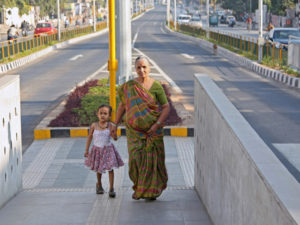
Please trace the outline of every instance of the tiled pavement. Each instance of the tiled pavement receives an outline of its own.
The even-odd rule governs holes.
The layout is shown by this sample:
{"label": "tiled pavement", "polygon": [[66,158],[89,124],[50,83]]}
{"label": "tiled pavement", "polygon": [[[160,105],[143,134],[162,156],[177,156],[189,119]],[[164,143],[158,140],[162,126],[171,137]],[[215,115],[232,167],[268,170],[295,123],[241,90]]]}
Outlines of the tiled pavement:
{"label": "tiled pavement", "polygon": [[[110,199],[107,192],[103,195],[95,195],[96,174],[84,166],[83,154],[85,147],[85,138],[57,138],[34,141],[23,156],[23,190],[0,209],[0,225],[7,225],[118,225],[148,225],[152,224],[171,225],[211,225],[210,220],[193,186],[193,161],[193,138],[185,138],[165,137],[166,157],[166,163],[169,176],[168,187],[157,200],[151,202],[143,200],[136,201],[131,199],[131,182],[128,176],[128,159],[126,141],[126,137],[122,137],[115,143],[125,163],[125,166],[115,170],[115,187],[117,194],[116,199]],[[105,173],[103,177],[104,190],[108,191],[108,177]]]}

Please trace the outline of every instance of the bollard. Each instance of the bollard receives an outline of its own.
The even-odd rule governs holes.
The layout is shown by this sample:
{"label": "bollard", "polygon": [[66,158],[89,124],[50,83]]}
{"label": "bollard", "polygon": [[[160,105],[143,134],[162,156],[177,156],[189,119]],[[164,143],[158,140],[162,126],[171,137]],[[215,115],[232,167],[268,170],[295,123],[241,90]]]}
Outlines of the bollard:
{"label": "bollard", "polygon": [[2,59],[6,58],[5,57],[4,46],[4,42],[0,42],[2,43]]}
{"label": "bollard", "polygon": [[275,65],[275,43],[273,43],[273,50],[272,57],[273,65]]}
{"label": "bollard", "polygon": [[283,45],[280,45],[279,59],[279,64],[283,63],[282,62],[282,55]]}

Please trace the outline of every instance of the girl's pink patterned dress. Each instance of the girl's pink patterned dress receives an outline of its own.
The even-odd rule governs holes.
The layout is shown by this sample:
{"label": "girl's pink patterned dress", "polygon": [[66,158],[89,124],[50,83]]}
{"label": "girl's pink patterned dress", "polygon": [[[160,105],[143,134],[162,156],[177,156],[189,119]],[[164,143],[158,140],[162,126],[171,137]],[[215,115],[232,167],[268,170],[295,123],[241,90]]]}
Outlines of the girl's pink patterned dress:
{"label": "girl's pink patterned dress", "polygon": [[101,130],[99,130],[95,129],[93,133],[93,139],[94,143],[92,148],[85,162],[86,167],[87,166],[91,168],[90,169],[101,174],[119,167],[124,165],[124,163],[121,158],[115,147],[111,141],[113,139],[111,138],[109,129]]}

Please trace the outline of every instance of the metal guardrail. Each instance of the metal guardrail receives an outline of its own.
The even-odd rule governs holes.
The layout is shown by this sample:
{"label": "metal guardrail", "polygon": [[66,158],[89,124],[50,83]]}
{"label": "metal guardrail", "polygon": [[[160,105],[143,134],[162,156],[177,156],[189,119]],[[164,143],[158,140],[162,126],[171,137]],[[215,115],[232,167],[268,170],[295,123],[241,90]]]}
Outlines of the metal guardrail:
{"label": "metal guardrail", "polygon": [[[216,42],[216,44],[229,48],[256,60],[258,59],[258,39],[252,37],[220,31],[216,32],[217,31],[209,31],[209,35],[210,39]],[[287,65],[288,53],[288,46],[281,43],[279,47],[274,43],[266,42],[263,47],[263,57],[270,57],[274,65],[276,64],[283,65]],[[207,33],[206,29],[194,27],[186,24],[177,24],[177,30],[183,32],[189,33],[193,35],[196,35],[201,37],[206,38]],[[174,29],[174,22],[170,20],[170,27]]]}
{"label": "metal guardrail", "polygon": [[[54,42],[58,42],[58,32],[54,33],[42,33],[38,35],[31,35],[24,37],[20,37],[16,39],[8,41],[4,41],[0,42],[0,61],[11,58],[23,53],[42,47],[46,47],[50,45]],[[77,26],[71,27],[61,31],[61,41],[63,41],[88,33],[94,32],[93,25],[84,25],[82,26]],[[104,21],[96,24],[96,31],[101,30],[107,27],[106,21]]]}

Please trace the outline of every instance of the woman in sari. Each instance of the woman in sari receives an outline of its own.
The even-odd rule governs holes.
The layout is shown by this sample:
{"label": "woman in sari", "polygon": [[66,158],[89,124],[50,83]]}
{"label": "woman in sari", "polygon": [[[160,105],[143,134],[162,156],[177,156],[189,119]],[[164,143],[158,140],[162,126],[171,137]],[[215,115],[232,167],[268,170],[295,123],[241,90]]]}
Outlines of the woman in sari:
{"label": "woman in sari", "polygon": [[161,195],[162,191],[167,187],[167,183],[168,177],[165,165],[165,157],[163,137],[163,123],[167,117],[170,109],[164,90],[160,83],[149,77],[150,67],[149,61],[145,57],[141,56],[135,60],[135,66],[138,77],[123,84],[119,89],[119,95],[121,100],[116,113],[115,126],[112,126],[112,133],[116,132],[117,126],[125,113],[124,122],[126,126],[126,131],[129,159],[129,176],[133,183],[133,188],[134,192],[132,198],[137,200],[141,198],[146,199],[154,200]]}

